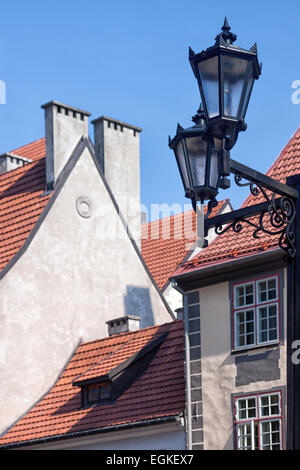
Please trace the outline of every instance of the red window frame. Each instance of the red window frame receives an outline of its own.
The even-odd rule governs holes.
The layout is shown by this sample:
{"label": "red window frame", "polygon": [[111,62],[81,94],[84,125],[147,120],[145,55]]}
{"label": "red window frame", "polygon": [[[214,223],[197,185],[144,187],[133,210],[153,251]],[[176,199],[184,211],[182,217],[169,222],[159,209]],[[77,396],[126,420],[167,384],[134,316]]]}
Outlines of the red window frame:
{"label": "red window frame", "polygon": [[[274,273],[249,279],[242,281],[237,282],[232,284],[232,303],[231,308],[232,316],[231,314],[232,330],[232,350],[237,351],[244,350],[252,348],[263,347],[270,344],[277,344],[281,339],[281,296],[280,273]],[[264,305],[270,305],[273,304],[277,304],[278,312],[278,338],[275,340],[268,341],[260,343],[259,344],[257,336],[258,328],[257,322],[258,312],[258,308]],[[254,309],[254,327],[255,343],[252,345],[236,346],[236,327],[235,316],[236,312],[249,310]],[[258,303],[257,294],[257,282],[271,279],[276,277],[277,283],[277,299]],[[251,284],[249,283],[254,283],[254,303],[250,305],[246,305],[241,307],[235,307],[235,288],[240,285]]]}
{"label": "red window frame", "polygon": [[[253,421],[258,424],[258,446],[260,449],[260,423],[264,421],[280,420],[281,449],[279,450],[284,450],[283,429],[283,411],[282,390],[273,390],[261,392],[251,393],[234,397],[234,404],[233,408],[234,412],[234,419],[235,441],[235,449],[238,450],[238,426],[244,424],[251,423],[249,422]],[[259,403],[259,397],[274,395],[279,393],[280,401],[280,414],[271,416],[263,417],[260,416]],[[246,399],[249,398],[256,398],[256,418],[245,419],[237,420],[237,402],[240,400]]]}

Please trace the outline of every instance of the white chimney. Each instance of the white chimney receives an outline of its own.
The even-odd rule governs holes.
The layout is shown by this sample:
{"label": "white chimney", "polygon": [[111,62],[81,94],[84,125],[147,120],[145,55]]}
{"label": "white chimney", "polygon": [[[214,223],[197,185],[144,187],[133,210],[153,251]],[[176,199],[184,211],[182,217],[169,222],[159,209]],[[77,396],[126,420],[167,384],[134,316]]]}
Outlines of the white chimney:
{"label": "white chimney", "polygon": [[11,153],[5,153],[1,155],[0,156],[0,174],[10,171],[23,166],[28,163],[30,163],[33,161],[24,157]]}
{"label": "white chimney", "polygon": [[137,316],[128,315],[126,316],[107,321],[106,323],[108,326],[108,334],[109,336],[120,333],[139,330],[140,328],[140,322],[141,318]]}
{"label": "white chimney", "polygon": [[75,148],[82,136],[88,137],[88,117],[91,113],[54,101],[52,101],[41,106],[45,111],[46,150],[46,189],[51,190],[55,184],[59,175]]}
{"label": "white chimney", "polygon": [[105,177],[136,242],[140,247],[141,229],[141,212],[140,189],[140,136],[141,128],[104,116],[91,121],[94,126],[94,145],[96,157]]}

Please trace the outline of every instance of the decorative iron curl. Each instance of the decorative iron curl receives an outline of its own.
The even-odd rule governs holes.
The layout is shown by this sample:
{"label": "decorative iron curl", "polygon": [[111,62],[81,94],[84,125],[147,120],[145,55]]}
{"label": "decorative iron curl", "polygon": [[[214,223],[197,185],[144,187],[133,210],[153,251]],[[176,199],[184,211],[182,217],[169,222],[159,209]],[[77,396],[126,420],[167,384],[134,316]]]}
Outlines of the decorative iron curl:
{"label": "decorative iron curl", "polygon": [[[254,216],[248,218],[244,217],[235,220],[223,228],[222,224],[215,225],[215,233],[219,235],[226,232],[232,228],[235,233],[241,232],[245,225],[251,226],[254,229],[252,234],[254,238],[258,239],[263,232],[272,236],[279,236],[279,245],[287,254],[291,258],[295,257],[296,252],[295,243],[294,221],[296,212],[295,209],[295,204],[292,198],[285,196],[275,200],[275,194],[272,194],[271,199],[266,195],[264,189],[262,191],[269,203],[268,208],[259,215],[257,223],[250,219]],[[265,224],[269,221],[273,229],[267,228]],[[265,215],[269,215],[266,221]]]}
{"label": "decorative iron curl", "polygon": [[[251,194],[255,197],[261,194],[268,203],[268,207],[269,221],[274,230],[266,228],[264,219],[266,211],[263,211],[260,215],[257,223],[245,218],[241,219],[240,223],[245,223],[252,226],[254,228],[253,235],[254,238],[259,238],[261,232],[271,235],[280,235],[279,240],[279,246],[287,253],[289,257],[293,258],[296,252],[295,245],[295,235],[293,225],[295,217],[295,204],[292,198],[285,196],[275,199],[276,194],[268,195],[267,192],[262,185],[249,181],[242,182],[245,178],[237,172],[234,176],[235,182],[238,186],[242,187],[249,186]],[[226,231],[230,228],[235,228],[237,221],[226,227]],[[218,233],[223,233],[222,228],[218,227]]]}
{"label": "decorative iron curl", "polygon": [[250,187],[250,191],[253,196],[258,196],[261,188],[256,184],[248,181],[244,183],[242,183],[243,178],[239,173],[235,173],[234,178],[235,182],[238,186],[243,187],[249,186]]}
{"label": "decorative iron curl", "polygon": [[215,199],[217,198],[214,198],[210,200],[209,201],[207,205],[207,212],[205,216],[205,218],[208,218],[211,213],[213,209],[213,208],[217,207],[218,203],[219,202]]}
{"label": "decorative iron curl", "polygon": [[240,220],[235,220],[230,224],[229,224],[223,228],[223,225],[221,224],[217,224],[215,227],[215,233],[218,235],[222,234],[230,230],[231,228],[235,233],[239,233],[243,228],[242,222],[245,221],[242,219]]}

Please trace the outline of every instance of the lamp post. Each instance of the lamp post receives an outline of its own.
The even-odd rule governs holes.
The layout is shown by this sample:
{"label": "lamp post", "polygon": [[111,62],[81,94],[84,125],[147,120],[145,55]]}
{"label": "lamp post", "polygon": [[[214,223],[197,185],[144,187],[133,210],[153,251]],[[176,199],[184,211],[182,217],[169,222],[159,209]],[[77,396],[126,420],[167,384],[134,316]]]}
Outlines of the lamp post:
{"label": "lamp post", "polygon": [[253,196],[263,196],[264,201],[250,206],[211,218],[206,215],[205,226],[206,235],[209,228],[214,227],[216,233],[220,234],[232,229],[237,233],[241,231],[245,225],[252,227],[254,237],[258,238],[261,232],[278,237],[278,244],[285,252],[288,274],[287,296],[289,300],[287,308],[287,448],[300,450],[300,366],[293,364],[292,358],[294,342],[300,339],[300,238],[300,175],[291,176],[285,185],[230,158],[230,151],[236,142],[239,132],[246,129],[245,117],[252,91],[254,82],[261,75],[261,65],[258,61],[256,43],[248,51],[232,44],[237,36],[230,32],[230,27],[226,17],[221,32],[217,35],[215,45],[195,55],[190,47],[189,58],[193,71],[198,83],[203,106],[194,118],[195,125],[184,130],[179,124],[174,139],[169,138],[169,146],[174,152],[185,190],[185,196],[191,199],[195,212],[197,208],[197,201],[207,201],[210,208],[215,204],[219,188],[226,189],[230,186],[228,176],[232,173],[237,186],[248,186]]}

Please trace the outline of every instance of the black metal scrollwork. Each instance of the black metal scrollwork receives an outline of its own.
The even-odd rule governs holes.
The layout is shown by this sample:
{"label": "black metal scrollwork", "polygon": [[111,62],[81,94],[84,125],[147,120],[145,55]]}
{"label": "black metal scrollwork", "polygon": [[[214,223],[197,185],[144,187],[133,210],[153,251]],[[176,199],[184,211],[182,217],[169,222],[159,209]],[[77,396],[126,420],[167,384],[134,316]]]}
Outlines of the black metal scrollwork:
{"label": "black metal scrollwork", "polygon": [[251,194],[255,197],[261,195],[263,195],[268,204],[266,210],[262,211],[257,217],[241,217],[235,220],[223,228],[222,224],[215,225],[215,231],[218,235],[224,233],[231,229],[236,233],[241,232],[245,224],[254,228],[253,235],[254,238],[259,238],[261,232],[274,236],[279,236],[279,246],[287,253],[289,257],[293,258],[296,254],[295,243],[295,234],[293,224],[295,217],[295,205],[294,201],[291,197],[283,196],[276,198],[274,192],[270,197],[265,189],[259,184],[250,181],[242,182],[243,178],[240,174],[235,173],[235,181],[238,186],[249,186]]}
{"label": "black metal scrollwork", "polygon": [[206,218],[208,218],[212,211],[214,207],[217,207],[218,203],[218,202],[215,197],[214,199],[210,200],[207,205],[207,211],[205,217]]}

